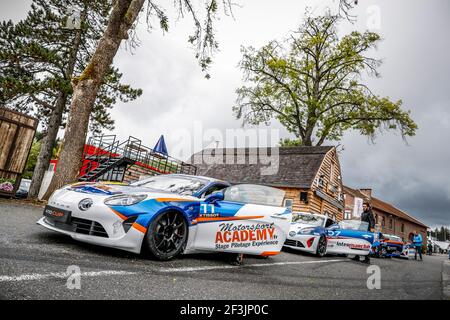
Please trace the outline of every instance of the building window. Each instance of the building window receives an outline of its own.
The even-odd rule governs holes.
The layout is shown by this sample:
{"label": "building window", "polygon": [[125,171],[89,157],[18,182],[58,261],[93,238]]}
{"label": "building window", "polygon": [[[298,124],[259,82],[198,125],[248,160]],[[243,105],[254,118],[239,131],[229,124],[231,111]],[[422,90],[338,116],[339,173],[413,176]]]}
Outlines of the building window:
{"label": "building window", "polygon": [[285,199],[284,202],[284,206],[292,210],[293,208],[293,200],[291,199]]}
{"label": "building window", "polygon": [[317,183],[318,187],[323,188],[325,187],[325,176],[322,174],[321,174],[318,179]]}
{"label": "building window", "polygon": [[375,215],[375,224],[379,224],[379,216],[377,215]]}
{"label": "building window", "polygon": [[351,212],[350,210],[346,210],[344,213],[344,219],[346,220],[350,220],[352,215],[351,216]]}
{"label": "building window", "polygon": [[389,229],[393,229],[393,220],[391,217],[389,220]]}
{"label": "building window", "polygon": [[382,220],[382,227],[385,227],[385,218],[383,215]]}
{"label": "building window", "polygon": [[404,223],[402,223],[401,226],[401,231],[403,234],[404,230]]}

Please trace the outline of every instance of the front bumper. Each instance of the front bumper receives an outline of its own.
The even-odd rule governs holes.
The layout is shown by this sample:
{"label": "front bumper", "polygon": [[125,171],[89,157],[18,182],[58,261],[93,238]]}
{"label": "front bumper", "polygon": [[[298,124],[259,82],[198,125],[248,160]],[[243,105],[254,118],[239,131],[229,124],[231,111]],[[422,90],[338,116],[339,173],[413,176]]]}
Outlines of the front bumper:
{"label": "front bumper", "polygon": [[[49,201],[49,205],[58,208],[71,211],[71,219],[66,223],[57,222],[44,216],[36,223],[42,226],[53,231],[68,235],[77,240],[93,244],[115,248],[140,254],[142,242],[145,236],[145,231],[140,228],[124,228],[123,222],[127,217],[119,214],[103,203],[105,197],[77,192],[59,192],[57,196],[53,196]],[[79,202],[86,198],[92,198],[93,204],[87,211],[81,211],[78,207]]]}
{"label": "front bumper", "polygon": [[[284,247],[287,247],[295,250],[299,250],[304,252],[315,253],[317,249],[317,245],[319,237],[314,235],[295,235],[297,236],[287,238],[284,244]],[[309,239],[313,239],[310,243],[310,245],[308,245],[308,240],[311,240]]]}
{"label": "front bumper", "polygon": [[130,228],[129,231],[122,236],[117,238],[109,238],[98,236],[84,234],[66,230],[59,228],[53,224],[50,220],[45,217],[43,217],[36,223],[50,230],[65,234],[72,237],[73,239],[84,242],[128,251],[135,253],[140,253],[141,249],[142,242],[144,237],[143,233],[133,228]]}

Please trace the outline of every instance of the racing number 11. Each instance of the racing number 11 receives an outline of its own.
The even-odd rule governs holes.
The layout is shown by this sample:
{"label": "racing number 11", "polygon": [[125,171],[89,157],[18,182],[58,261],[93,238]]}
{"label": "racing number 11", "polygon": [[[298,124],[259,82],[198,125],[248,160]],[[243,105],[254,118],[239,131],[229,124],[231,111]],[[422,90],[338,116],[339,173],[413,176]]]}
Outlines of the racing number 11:
{"label": "racing number 11", "polygon": [[201,209],[202,213],[207,214],[211,214],[215,213],[215,208],[213,204],[201,204]]}

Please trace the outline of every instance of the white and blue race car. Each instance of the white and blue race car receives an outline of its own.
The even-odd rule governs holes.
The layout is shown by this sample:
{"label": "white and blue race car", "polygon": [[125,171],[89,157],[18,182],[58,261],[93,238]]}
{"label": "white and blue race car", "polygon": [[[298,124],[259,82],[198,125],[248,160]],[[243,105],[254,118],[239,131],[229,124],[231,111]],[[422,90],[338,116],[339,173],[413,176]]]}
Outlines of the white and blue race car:
{"label": "white and blue race car", "polygon": [[230,186],[227,182],[199,176],[178,175],[155,176],[129,185],[113,183],[78,183],[66,186],[54,192],[44,210],[44,215],[37,223],[51,230],[66,234],[79,241],[140,253],[143,246],[158,260],[168,260],[180,254],[198,251],[229,252],[267,256],[279,253],[286,238],[292,218],[290,210],[282,206],[284,191],[269,187],[247,184]]}
{"label": "white and blue race car", "polygon": [[322,256],[326,254],[355,255],[368,255],[371,251],[372,244],[378,240],[378,234],[366,231],[368,228],[368,223],[356,220],[346,220],[336,223],[328,217],[323,215],[304,213],[294,213],[290,230],[284,246],[293,249],[307,252]]}

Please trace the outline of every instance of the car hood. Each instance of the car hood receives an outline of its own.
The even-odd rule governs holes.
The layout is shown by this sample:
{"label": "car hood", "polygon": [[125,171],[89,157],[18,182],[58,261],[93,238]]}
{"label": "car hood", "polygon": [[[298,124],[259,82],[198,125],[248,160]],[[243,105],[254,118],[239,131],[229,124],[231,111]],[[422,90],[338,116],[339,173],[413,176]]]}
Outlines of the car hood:
{"label": "car hood", "polygon": [[64,190],[71,191],[93,195],[102,196],[111,196],[125,194],[144,194],[157,196],[180,197],[190,199],[197,199],[193,196],[181,195],[177,194],[166,191],[143,187],[129,185],[124,183],[95,183],[90,182],[86,183],[76,183],[65,187]]}
{"label": "car hood", "polygon": [[310,228],[315,228],[316,226],[309,224],[302,223],[292,222],[290,227],[290,231],[295,231],[297,232],[303,230],[301,229]]}

